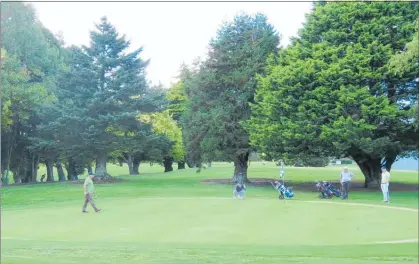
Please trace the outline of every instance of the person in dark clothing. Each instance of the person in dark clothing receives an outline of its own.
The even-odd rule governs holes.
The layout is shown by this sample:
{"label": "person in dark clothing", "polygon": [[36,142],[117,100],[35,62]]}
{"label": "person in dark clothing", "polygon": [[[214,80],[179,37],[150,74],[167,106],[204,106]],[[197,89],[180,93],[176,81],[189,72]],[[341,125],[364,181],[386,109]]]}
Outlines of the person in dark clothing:
{"label": "person in dark clothing", "polygon": [[233,191],[233,199],[240,198],[238,199],[243,199],[244,197],[245,192],[246,190],[246,186],[244,184],[240,183],[238,183],[235,187]]}

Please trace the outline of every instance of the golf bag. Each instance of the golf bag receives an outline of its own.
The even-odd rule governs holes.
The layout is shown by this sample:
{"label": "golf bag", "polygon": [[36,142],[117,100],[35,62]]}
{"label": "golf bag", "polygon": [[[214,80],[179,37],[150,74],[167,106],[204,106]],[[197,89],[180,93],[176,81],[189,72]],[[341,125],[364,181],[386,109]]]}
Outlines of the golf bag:
{"label": "golf bag", "polygon": [[327,182],[326,184],[326,188],[327,188],[332,192],[335,197],[341,197],[341,190],[338,188],[337,188],[333,185],[331,183]]}
{"label": "golf bag", "polygon": [[294,193],[293,192],[292,187],[288,187],[288,189],[284,184],[277,182],[274,184],[273,182],[272,184],[277,191],[278,189],[279,195],[279,199],[281,200],[285,198],[289,198],[289,199],[294,197]]}
{"label": "golf bag", "polygon": [[341,196],[341,191],[334,186],[330,183],[326,181],[322,181],[320,182],[315,182],[316,187],[319,192],[320,192],[319,197],[320,198],[326,199],[330,199],[334,197],[332,196],[339,197]]}

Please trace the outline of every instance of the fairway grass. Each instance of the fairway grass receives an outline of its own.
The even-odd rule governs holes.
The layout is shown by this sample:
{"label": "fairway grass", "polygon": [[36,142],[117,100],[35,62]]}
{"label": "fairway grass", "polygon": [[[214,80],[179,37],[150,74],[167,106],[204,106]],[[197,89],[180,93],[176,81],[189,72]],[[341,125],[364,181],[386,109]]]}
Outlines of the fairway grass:
{"label": "fairway grass", "polygon": [[[89,204],[89,214],[81,214],[81,207],[83,202],[82,185],[71,183],[60,183],[10,187],[2,189],[2,263],[10,264],[87,263],[91,264],[108,263],[128,264],[135,263],[286,263],[323,264],[348,263],[363,264],[418,263],[418,205],[417,192],[403,192],[391,193],[391,205],[381,205],[381,192],[352,192],[349,201],[316,199],[316,193],[295,190],[295,199],[283,201],[277,200],[277,192],[271,187],[249,187],[244,200],[232,200],[232,186],[200,183],[205,178],[230,178],[231,164],[217,164],[197,175],[192,169],[164,174],[154,172],[155,168],[143,168],[146,174],[139,176],[122,176],[129,181],[116,184],[96,185],[97,203],[104,211],[95,214]],[[305,170],[297,169],[286,169],[287,176],[296,182],[329,179],[340,171],[334,168]],[[270,168],[259,164],[250,169],[250,177],[274,178],[278,171],[275,167]],[[399,177],[407,177],[413,183],[418,180],[410,173],[402,172]],[[377,244],[383,242],[404,240],[410,243]]]}

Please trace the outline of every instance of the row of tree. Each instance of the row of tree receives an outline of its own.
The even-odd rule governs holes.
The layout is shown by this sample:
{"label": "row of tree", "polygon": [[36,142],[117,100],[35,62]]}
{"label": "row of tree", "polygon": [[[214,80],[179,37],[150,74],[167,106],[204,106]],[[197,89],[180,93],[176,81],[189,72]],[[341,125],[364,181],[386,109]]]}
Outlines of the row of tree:
{"label": "row of tree", "polygon": [[257,150],[267,160],[321,160],[327,157],[350,157],[356,161],[365,176],[365,185],[379,178],[381,165],[389,170],[397,157],[417,152],[419,140],[417,110],[419,59],[418,51],[419,3],[410,2],[316,2],[303,27],[287,48],[280,48],[280,35],[262,14],[251,15],[241,14],[221,26],[210,43],[206,58],[181,67],[179,81],[167,89],[151,86],[146,80],[145,69],[148,62],[141,59],[142,48],[130,52],[130,43],[104,17],[91,34],[90,46],[65,48],[62,41],[42,26],[37,19],[31,6],[21,3],[2,3],[2,148],[2,177],[5,182],[12,170],[15,182],[28,182],[37,180],[37,165],[44,162],[48,169],[48,180],[53,180],[53,167],[56,166],[60,180],[65,180],[64,166],[69,179],[74,179],[86,169],[91,170],[94,163],[96,176],[107,178],[106,164],[110,161],[128,164],[130,174],[138,174],[141,161],[162,163],[167,171],[172,171],[172,162],[177,162],[180,168],[202,166],[213,161],[234,162],[233,181],[246,183],[249,155]]}
{"label": "row of tree", "polygon": [[341,2],[316,2],[303,27],[289,47],[278,49],[279,37],[273,26],[268,23],[266,17],[259,14],[255,16],[241,15],[221,27],[211,42],[206,59],[197,63],[180,79],[186,98],[182,126],[188,152],[198,165],[204,161],[221,160],[234,161],[235,167],[233,180],[246,182],[249,153],[256,150],[264,154],[267,159],[284,160],[312,160],[324,157],[350,157],[358,164],[365,177],[365,188],[371,182],[379,180],[382,165],[389,170],[397,158],[406,155],[417,155],[419,139],[417,109],[419,70],[418,43],[419,4],[414,2],[385,2],[366,1],[357,3]]}
{"label": "row of tree", "polygon": [[109,178],[106,168],[106,162],[127,163],[131,174],[138,174],[141,161],[164,163],[166,172],[172,170],[172,161],[178,161],[182,169],[184,155],[181,131],[166,109],[170,102],[166,91],[160,87],[151,87],[146,79],[145,71],[148,62],[140,58],[142,48],[132,50],[130,43],[104,17],[90,35],[90,45],[65,47],[62,41],[43,26],[36,17],[33,7],[24,3],[1,3],[1,31],[2,43],[1,47],[2,113],[1,162],[3,183],[8,184],[10,174],[16,183],[37,181],[39,164],[45,164],[47,169],[47,181],[54,181],[54,165],[60,181],[76,179],[87,169],[92,173],[94,164],[97,177]]}

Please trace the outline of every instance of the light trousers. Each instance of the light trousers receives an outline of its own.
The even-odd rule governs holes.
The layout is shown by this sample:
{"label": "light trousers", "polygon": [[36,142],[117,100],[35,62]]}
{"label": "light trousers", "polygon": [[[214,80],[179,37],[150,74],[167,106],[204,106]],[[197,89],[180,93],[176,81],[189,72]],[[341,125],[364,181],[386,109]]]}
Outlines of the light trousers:
{"label": "light trousers", "polygon": [[389,183],[383,183],[381,184],[381,188],[383,195],[383,200],[385,201],[389,201]]}

